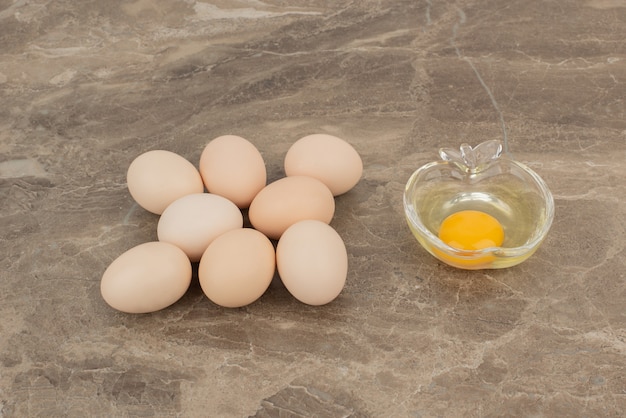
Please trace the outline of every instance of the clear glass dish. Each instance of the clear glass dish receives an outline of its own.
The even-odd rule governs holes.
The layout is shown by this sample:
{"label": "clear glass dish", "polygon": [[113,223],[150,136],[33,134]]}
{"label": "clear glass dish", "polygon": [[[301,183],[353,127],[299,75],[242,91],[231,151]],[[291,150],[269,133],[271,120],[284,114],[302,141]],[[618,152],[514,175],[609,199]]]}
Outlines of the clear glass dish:
{"label": "clear glass dish", "polygon": [[[502,155],[502,142],[493,140],[482,143],[475,147],[464,144],[458,150],[447,148],[440,149],[439,154],[442,160],[429,163],[421,167],[410,176],[404,191],[404,208],[408,225],[422,247],[442,262],[455,267],[468,270],[507,268],[523,262],[533,254],[544,240],[551,226],[554,216],[554,202],[552,194],[541,177],[525,165]],[[437,236],[443,219],[454,213],[465,210],[477,210],[491,215],[501,224],[504,231],[504,240],[500,246],[474,250],[457,249],[446,244]]]}

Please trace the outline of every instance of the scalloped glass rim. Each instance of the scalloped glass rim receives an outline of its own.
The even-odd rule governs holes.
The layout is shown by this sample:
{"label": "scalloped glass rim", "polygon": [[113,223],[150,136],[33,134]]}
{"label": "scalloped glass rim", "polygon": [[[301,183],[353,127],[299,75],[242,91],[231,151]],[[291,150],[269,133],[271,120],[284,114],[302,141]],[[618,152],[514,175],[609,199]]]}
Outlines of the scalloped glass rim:
{"label": "scalloped glass rim", "polygon": [[[447,161],[437,161],[425,164],[414,172],[409,178],[406,184],[403,196],[403,202],[405,213],[409,226],[420,244],[432,255],[446,264],[463,269],[487,269],[512,267],[524,261],[532,255],[544,240],[553,222],[555,209],[553,196],[544,180],[536,173],[524,164],[505,157],[500,157],[509,163],[518,167],[527,173],[533,180],[541,192],[545,205],[545,220],[541,226],[525,244],[517,247],[492,247],[479,250],[461,250],[451,247],[443,242],[423,224],[410,199],[413,191],[417,187],[416,180],[421,174],[435,166],[453,164],[459,167],[455,162]],[[486,257],[493,257],[494,261],[487,264],[478,264],[472,267],[471,262],[478,262]],[[447,260],[431,251],[431,246],[443,254],[450,256],[452,260]],[[453,259],[459,259],[461,263],[453,263]]]}

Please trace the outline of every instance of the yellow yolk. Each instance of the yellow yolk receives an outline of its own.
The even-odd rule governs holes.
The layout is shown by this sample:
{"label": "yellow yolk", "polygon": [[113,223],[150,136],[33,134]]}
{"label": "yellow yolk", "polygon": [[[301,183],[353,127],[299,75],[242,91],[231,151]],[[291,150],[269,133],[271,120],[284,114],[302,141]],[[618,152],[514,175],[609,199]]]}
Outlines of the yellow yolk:
{"label": "yellow yolk", "polygon": [[[503,243],[504,237],[504,231],[502,225],[492,216],[484,212],[472,210],[463,210],[455,213],[449,216],[442,222],[439,232],[439,238],[448,245],[459,250],[473,251],[493,247],[498,247]],[[477,259],[467,259],[446,254],[441,254],[437,251],[438,255],[460,268],[479,268],[493,261],[493,255],[486,255]]]}
{"label": "yellow yolk", "polygon": [[472,210],[465,210],[453,214],[449,216],[442,222],[439,232],[439,238],[444,242],[450,246],[462,250],[478,250],[490,247],[500,246],[504,238],[504,232],[502,226],[495,218],[488,214],[483,212]]}

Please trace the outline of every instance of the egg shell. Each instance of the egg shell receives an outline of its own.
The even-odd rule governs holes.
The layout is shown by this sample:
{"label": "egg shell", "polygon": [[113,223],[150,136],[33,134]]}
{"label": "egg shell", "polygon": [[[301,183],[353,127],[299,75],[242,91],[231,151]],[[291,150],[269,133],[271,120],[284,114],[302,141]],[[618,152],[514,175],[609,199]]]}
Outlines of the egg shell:
{"label": "egg shell", "polygon": [[310,305],[321,305],[329,303],[339,295],[345,284],[347,276],[348,266],[347,250],[341,237],[331,226],[316,220],[305,220],[294,224],[285,231],[279,241],[276,249],[277,267],[280,278],[287,289],[297,300]]}
{"label": "egg shell", "polygon": [[129,249],[112,262],[103,274],[100,287],[102,296],[106,303],[116,310],[128,313],[146,313],[158,311],[171,305],[181,298],[190,286],[192,275],[191,262],[182,250],[172,244],[160,242],[148,242]]}
{"label": "egg shell", "polygon": [[299,221],[307,219],[315,219],[328,224],[332,219],[335,209],[334,197],[328,188],[319,180],[306,176],[294,176],[282,178],[268,185],[259,192],[250,205],[248,216],[252,226],[272,239],[278,239],[288,227]]}
{"label": "egg shell", "polygon": [[221,234],[230,230],[243,227],[243,217],[239,208],[233,203],[224,197],[209,193],[199,193],[185,196],[175,201],[164,210],[157,224],[157,235],[159,241],[172,243],[182,249],[192,261],[199,261],[202,255],[210,243]]}
{"label": "egg shell", "polygon": [[141,154],[132,161],[127,171],[127,186],[132,197],[141,207],[155,214],[161,214],[166,207],[175,200],[183,196],[194,193],[200,193],[204,191],[204,187],[200,173],[193,164],[183,157],[173,152],[164,150],[153,150]]}
{"label": "egg shell", "polygon": [[262,233],[250,228],[243,228],[229,231],[216,238],[208,247],[202,256],[198,269],[198,276],[202,290],[209,299],[220,306],[232,308],[245,306],[252,303],[262,296],[269,286],[275,273],[275,250],[270,240]]}
{"label": "egg shell", "polygon": [[353,146],[341,138],[326,134],[312,134],[304,137],[295,142],[288,150],[284,161],[285,172],[287,176],[304,175],[316,178],[324,183],[330,189],[334,196],[342,194],[353,188],[361,178],[363,170],[363,164],[360,156]]}
{"label": "egg shell", "polygon": [[247,208],[258,192],[266,185],[267,177],[265,164],[262,155],[254,145],[243,137],[232,135],[226,135],[215,138],[208,143],[201,154],[199,166],[200,173],[207,190],[211,193],[226,197],[240,208]]}

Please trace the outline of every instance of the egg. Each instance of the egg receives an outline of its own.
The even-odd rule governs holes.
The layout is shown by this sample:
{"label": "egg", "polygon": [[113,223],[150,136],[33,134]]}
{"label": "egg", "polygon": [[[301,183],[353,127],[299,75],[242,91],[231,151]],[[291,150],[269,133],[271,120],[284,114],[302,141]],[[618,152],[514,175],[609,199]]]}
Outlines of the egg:
{"label": "egg", "polygon": [[329,224],[316,220],[306,220],[295,223],[284,232],[279,241],[276,250],[277,269],[281,280],[289,292],[298,300],[308,305],[321,305],[329,303],[339,295],[346,282],[348,267],[348,260],[346,247],[341,237]]}
{"label": "egg", "polygon": [[177,246],[182,249],[192,262],[199,261],[202,255],[210,243],[221,234],[230,230],[243,227],[243,217],[239,208],[232,202],[224,197],[209,193],[198,193],[185,196],[171,203],[163,212],[159,219],[157,226],[157,232],[158,240],[162,242],[168,242]]}
{"label": "egg", "polygon": [[326,134],[312,134],[298,140],[288,149],[284,161],[285,172],[287,176],[302,175],[314,177],[323,182],[331,191],[334,196],[342,194],[350,190],[357,184],[361,177],[363,169],[363,164],[360,156],[353,146],[341,138]]}
{"label": "egg", "polygon": [[271,241],[262,233],[250,228],[242,228],[229,231],[219,236],[208,246],[201,259],[198,269],[198,276],[202,290],[209,299],[220,306],[234,308],[245,306],[252,303],[262,296],[269,286],[275,272],[275,252]]}
{"label": "egg", "polygon": [[328,188],[320,181],[314,178],[306,176],[292,176],[279,179],[263,188],[252,201],[248,212],[248,216],[252,226],[272,239],[278,239],[288,227],[299,221],[307,219],[315,219],[328,224],[332,219],[335,209],[334,197]]}
{"label": "egg", "polygon": [[199,166],[200,173],[207,190],[211,193],[226,197],[240,208],[247,208],[256,195],[266,184],[266,167],[262,156],[256,147],[249,141],[241,137],[233,135],[226,135],[215,138],[208,143],[201,154]]}
{"label": "egg", "polygon": [[484,212],[475,210],[464,210],[452,214],[445,219],[440,226],[438,235],[443,242],[452,247],[463,250],[479,250],[487,248],[500,246],[503,242],[504,238],[504,231],[502,226],[496,218]]}
{"label": "egg", "polygon": [[180,299],[190,286],[192,275],[192,269],[190,261],[183,251],[171,244],[160,242],[147,242],[127,250],[111,263],[102,276],[100,288],[102,297],[108,305],[117,310],[128,313],[146,313],[153,312],[166,308]]}
{"label": "egg", "polygon": [[441,258],[455,265],[470,269],[481,268],[490,264],[494,260],[495,256],[489,253],[476,257],[470,252],[503,245],[504,237],[504,229],[498,220],[485,212],[474,210],[463,210],[450,215],[441,223],[438,234],[439,238],[448,245],[460,251],[458,256],[435,249],[435,253]]}
{"label": "egg", "polygon": [[132,161],[127,171],[127,186],[131,195],[138,205],[152,213],[161,214],[166,207],[175,200],[183,196],[194,193],[204,192],[204,186],[200,173],[191,162],[176,153],[164,150],[153,150],[141,154]]}

